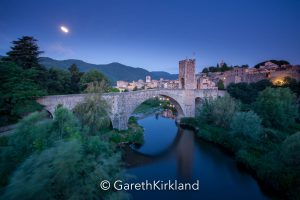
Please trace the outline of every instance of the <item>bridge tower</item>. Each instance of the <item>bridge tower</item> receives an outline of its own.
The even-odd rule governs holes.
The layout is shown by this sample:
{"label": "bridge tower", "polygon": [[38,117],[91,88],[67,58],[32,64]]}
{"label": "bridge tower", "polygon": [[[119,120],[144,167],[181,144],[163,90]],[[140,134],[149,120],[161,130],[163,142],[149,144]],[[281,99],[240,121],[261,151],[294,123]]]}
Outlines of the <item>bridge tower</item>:
{"label": "bridge tower", "polygon": [[196,85],[195,70],[195,59],[184,59],[186,60],[179,61],[179,89],[196,89]]}

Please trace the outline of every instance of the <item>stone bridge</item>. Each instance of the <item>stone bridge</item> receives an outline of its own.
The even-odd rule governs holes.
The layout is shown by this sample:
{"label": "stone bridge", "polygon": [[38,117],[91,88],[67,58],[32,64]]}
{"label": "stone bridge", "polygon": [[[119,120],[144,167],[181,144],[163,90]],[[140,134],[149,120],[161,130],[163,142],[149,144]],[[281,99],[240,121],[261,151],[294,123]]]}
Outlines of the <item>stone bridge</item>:
{"label": "stone bridge", "polygon": [[[126,130],[128,122],[129,117],[138,106],[145,101],[151,98],[160,96],[167,97],[175,107],[178,113],[178,118],[185,117],[195,117],[195,109],[196,101],[203,99],[212,97],[213,98],[224,95],[224,91],[215,90],[211,89],[197,90],[177,89],[152,89],[150,90],[142,90],[129,92],[105,93],[103,95],[103,99],[106,101],[110,108],[110,117],[112,124],[113,128],[120,130]],[[47,96],[40,98],[37,100],[40,104],[44,105],[46,110],[48,110],[53,116],[56,106],[60,104],[67,108],[71,110],[79,103],[82,102],[87,94],[72,94],[68,95],[61,95]]]}

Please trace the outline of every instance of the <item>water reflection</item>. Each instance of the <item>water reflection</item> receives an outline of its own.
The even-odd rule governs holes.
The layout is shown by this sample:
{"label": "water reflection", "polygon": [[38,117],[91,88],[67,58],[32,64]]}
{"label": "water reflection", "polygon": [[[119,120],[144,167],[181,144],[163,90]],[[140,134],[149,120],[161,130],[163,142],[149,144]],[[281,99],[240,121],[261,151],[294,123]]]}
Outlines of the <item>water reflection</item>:
{"label": "water reflection", "polygon": [[187,181],[192,179],[192,173],[194,154],[193,155],[194,149],[194,136],[192,132],[188,131],[184,134],[182,129],[177,129],[179,130],[177,134],[181,135],[180,139],[176,146],[177,167],[178,171],[178,177],[182,179]]}
{"label": "water reflection", "polygon": [[[163,154],[165,154],[172,149],[175,144],[179,139],[180,135],[178,132],[175,120],[171,120],[168,116],[175,118],[175,116],[170,113],[166,111],[153,116],[149,116],[138,121],[138,122],[144,129],[144,144],[138,147],[133,145],[132,148],[140,153],[151,156],[155,156],[159,157]],[[169,130],[163,130],[162,127],[164,127],[167,126]]]}
{"label": "water reflection", "polygon": [[188,130],[177,127],[174,119],[165,118],[160,115],[158,116],[152,116],[139,120],[139,124],[145,128],[145,144],[140,147],[133,150],[129,148],[127,155],[127,163],[129,164],[128,173],[137,177],[131,182],[141,182],[147,180],[178,180],[192,182],[196,180],[200,180],[200,190],[195,192],[157,191],[130,191],[134,199],[165,199],[166,197],[170,199],[229,199],[268,199],[260,189],[256,181],[248,174],[241,172],[237,167],[234,160],[214,145],[204,142],[194,137],[193,131]]}

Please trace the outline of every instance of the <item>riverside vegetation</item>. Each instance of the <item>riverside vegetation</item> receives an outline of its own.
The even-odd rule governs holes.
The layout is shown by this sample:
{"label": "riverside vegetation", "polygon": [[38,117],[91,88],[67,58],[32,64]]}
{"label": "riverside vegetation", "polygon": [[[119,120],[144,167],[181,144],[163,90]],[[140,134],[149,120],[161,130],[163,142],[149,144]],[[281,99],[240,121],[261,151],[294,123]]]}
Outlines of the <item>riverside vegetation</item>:
{"label": "riverside vegetation", "polygon": [[[95,69],[84,73],[80,72],[76,65],[71,65],[68,70],[54,68],[46,69],[37,62],[41,53],[37,44],[37,40],[32,37],[25,36],[13,42],[12,50],[6,56],[0,60],[0,126],[18,122],[16,128],[11,135],[0,137],[0,199],[123,199],[129,196],[125,193],[111,190],[103,191],[98,187],[101,180],[113,181],[118,179],[125,180],[126,176],[123,171],[124,167],[122,160],[122,151],[119,145],[125,143],[143,144],[143,128],[137,124],[137,119],[133,117],[129,118],[128,130],[120,131],[112,129],[108,107],[100,95],[104,92],[117,92],[111,87],[107,78]],[[72,112],[61,106],[57,107],[54,114],[54,120],[49,119],[48,115],[35,100],[38,96],[61,94],[82,93],[88,93],[84,101],[76,106]],[[162,102],[157,99],[150,99],[137,108],[137,113],[143,113],[154,107],[158,109],[161,103],[166,106],[170,103]]]}
{"label": "riverside vegetation", "polygon": [[[118,147],[120,143],[143,143],[143,128],[138,125],[136,119],[132,118],[129,121],[129,129],[125,131],[112,130],[108,107],[100,95],[104,92],[114,91],[103,74],[95,70],[81,73],[75,64],[69,67],[68,71],[54,68],[47,69],[38,64],[39,49],[34,38],[26,36],[13,42],[12,50],[7,53],[8,56],[0,60],[0,126],[18,122],[12,134],[0,137],[0,199],[123,199],[129,197],[126,193],[110,190],[104,191],[99,188],[100,181],[105,180],[113,181],[126,178],[122,161],[122,150]],[[37,97],[49,94],[60,94],[79,93],[88,92],[84,101],[76,106],[72,112],[61,106],[56,107],[53,120],[48,118],[48,113],[42,111],[43,107],[34,101]]]}
{"label": "riverside vegetation", "polygon": [[276,195],[285,199],[300,199],[300,135],[299,112],[296,100],[296,94],[299,98],[299,88],[293,86],[298,83],[286,77],[286,85],[279,87],[275,87],[268,81],[263,81],[256,83],[248,84],[244,83],[238,84],[232,84],[227,88],[228,94],[221,98],[205,100],[203,105],[199,105],[197,109],[197,116],[194,118],[184,118],[180,121],[182,125],[194,127],[196,131],[197,136],[207,141],[212,142],[220,146],[233,153],[238,165],[242,166],[249,170],[257,179],[271,190],[276,192]]}
{"label": "riverside vegetation", "polygon": [[42,106],[38,104],[35,100],[38,97],[46,95],[71,94],[78,93],[84,93],[88,84],[92,82],[98,82],[105,81],[104,88],[105,92],[118,92],[117,88],[112,88],[110,82],[103,74],[96,70],[92,70],[85,72],[80,72],[78,67],[74,64],[69,66],[68,70],[53,67],[48,69],[39,64],[39,57],[43,52],[39,50],[36,39],[29,36],[25,36],[15,41],[12,42],[11,51],[7,52],[7,56],[0,58],[0,126],[3,126],[16,123],[20,119],[32,112],[42,110]]}
{"label": "riverside vegetation", "polygon": [[[123,199],[127,197],[127,194],[111,190],[105,191],[100,189],[98,186],[101,180],[107,180],[111,181],[127,179],[123,171],[122,157],[122,153],[117,144],[126,142],[142,144],[143,140],[143,128],[137,125],[136,120],[132,119],[129,122],[129,129],[126,131],[119,131],[111,129],[105,104],[100,100],[101,96],[89,95],[82,103],[75,107],[74,113],[61,106],[56,108],[54,120],[47,118],[45,112],[37,112],[33,113],[21,120],[18,124],[14,134],[6,137],[0,137],[1,182],[0,199],[7,199],[108,199]],[[94,112],[84,112],[88,109],[92,109]]]}

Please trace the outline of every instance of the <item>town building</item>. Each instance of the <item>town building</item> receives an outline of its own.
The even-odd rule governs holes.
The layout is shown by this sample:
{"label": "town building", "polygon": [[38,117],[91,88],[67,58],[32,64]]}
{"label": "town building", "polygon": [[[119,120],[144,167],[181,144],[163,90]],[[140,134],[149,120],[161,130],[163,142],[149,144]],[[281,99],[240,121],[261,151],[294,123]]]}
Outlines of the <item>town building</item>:
{"label": "town building", "polygon": [[[179,71],[178,80],[165,80],[161,78],[158,80],[152,80],[150,76],[145,76],[145,81],[141,79],[140,80],[129,83],[125,81],[117,81],[117,86],[121,91],[126,90],[155,89],[155,88],[174,89],[217,89],[217,86],[220,81],[223,82],[225,88],[231,83],[238,83],[243,82],[250,83],[259,81],[265,79],[271,80],[274,84],[278,83],[282,83],[285,77],[290,77],[300,81],[300,65],[285,65],[279,66],[271,62],[266,62],[258,68],[236,67],[230,70],[224,72],[220,72],[200,73],[196,75],[195,65],[196,63],[195,59],[186,59],[179,61]],[[221,61],[220,65],[225,62]]]}
{"label": "town building", "polygon": [[200,73],[197,77],[196,75],[197,83],[197,87],[195,88],[200,89],[217,89],[216,83],[214,82],[205,74]]}
{"label": "town building", "polygon": [[278,82],[282,82],[285,77],[290,77],[297,80],[298,82],[300,79],[300,66],[298,65],[287,65],[279,66],[269,61],[270,62],[267,62],[263,65],[258,68],[246,68],[236,67],[231,70],[230,70],[223,72],[217,72],[209,73],[208,76],[209,77],[211,81],[215,82],[217,84],[219,80],[223,81],[225,88],[231,83],[238,83],[243,82],[250,83],[259,81],[264,79],[268,79],[274,83]]}
{"label": "town building", "polygon": [[118,81],[117,82],[117,88],[122,88],[123,90],[123,88],[127,89],[129,83],[125,81],[120,81],[122,80]]}
{"label": "town building", "polygon": [[151,76],[146,76],[146,83],[150,83],[151,81]]}

